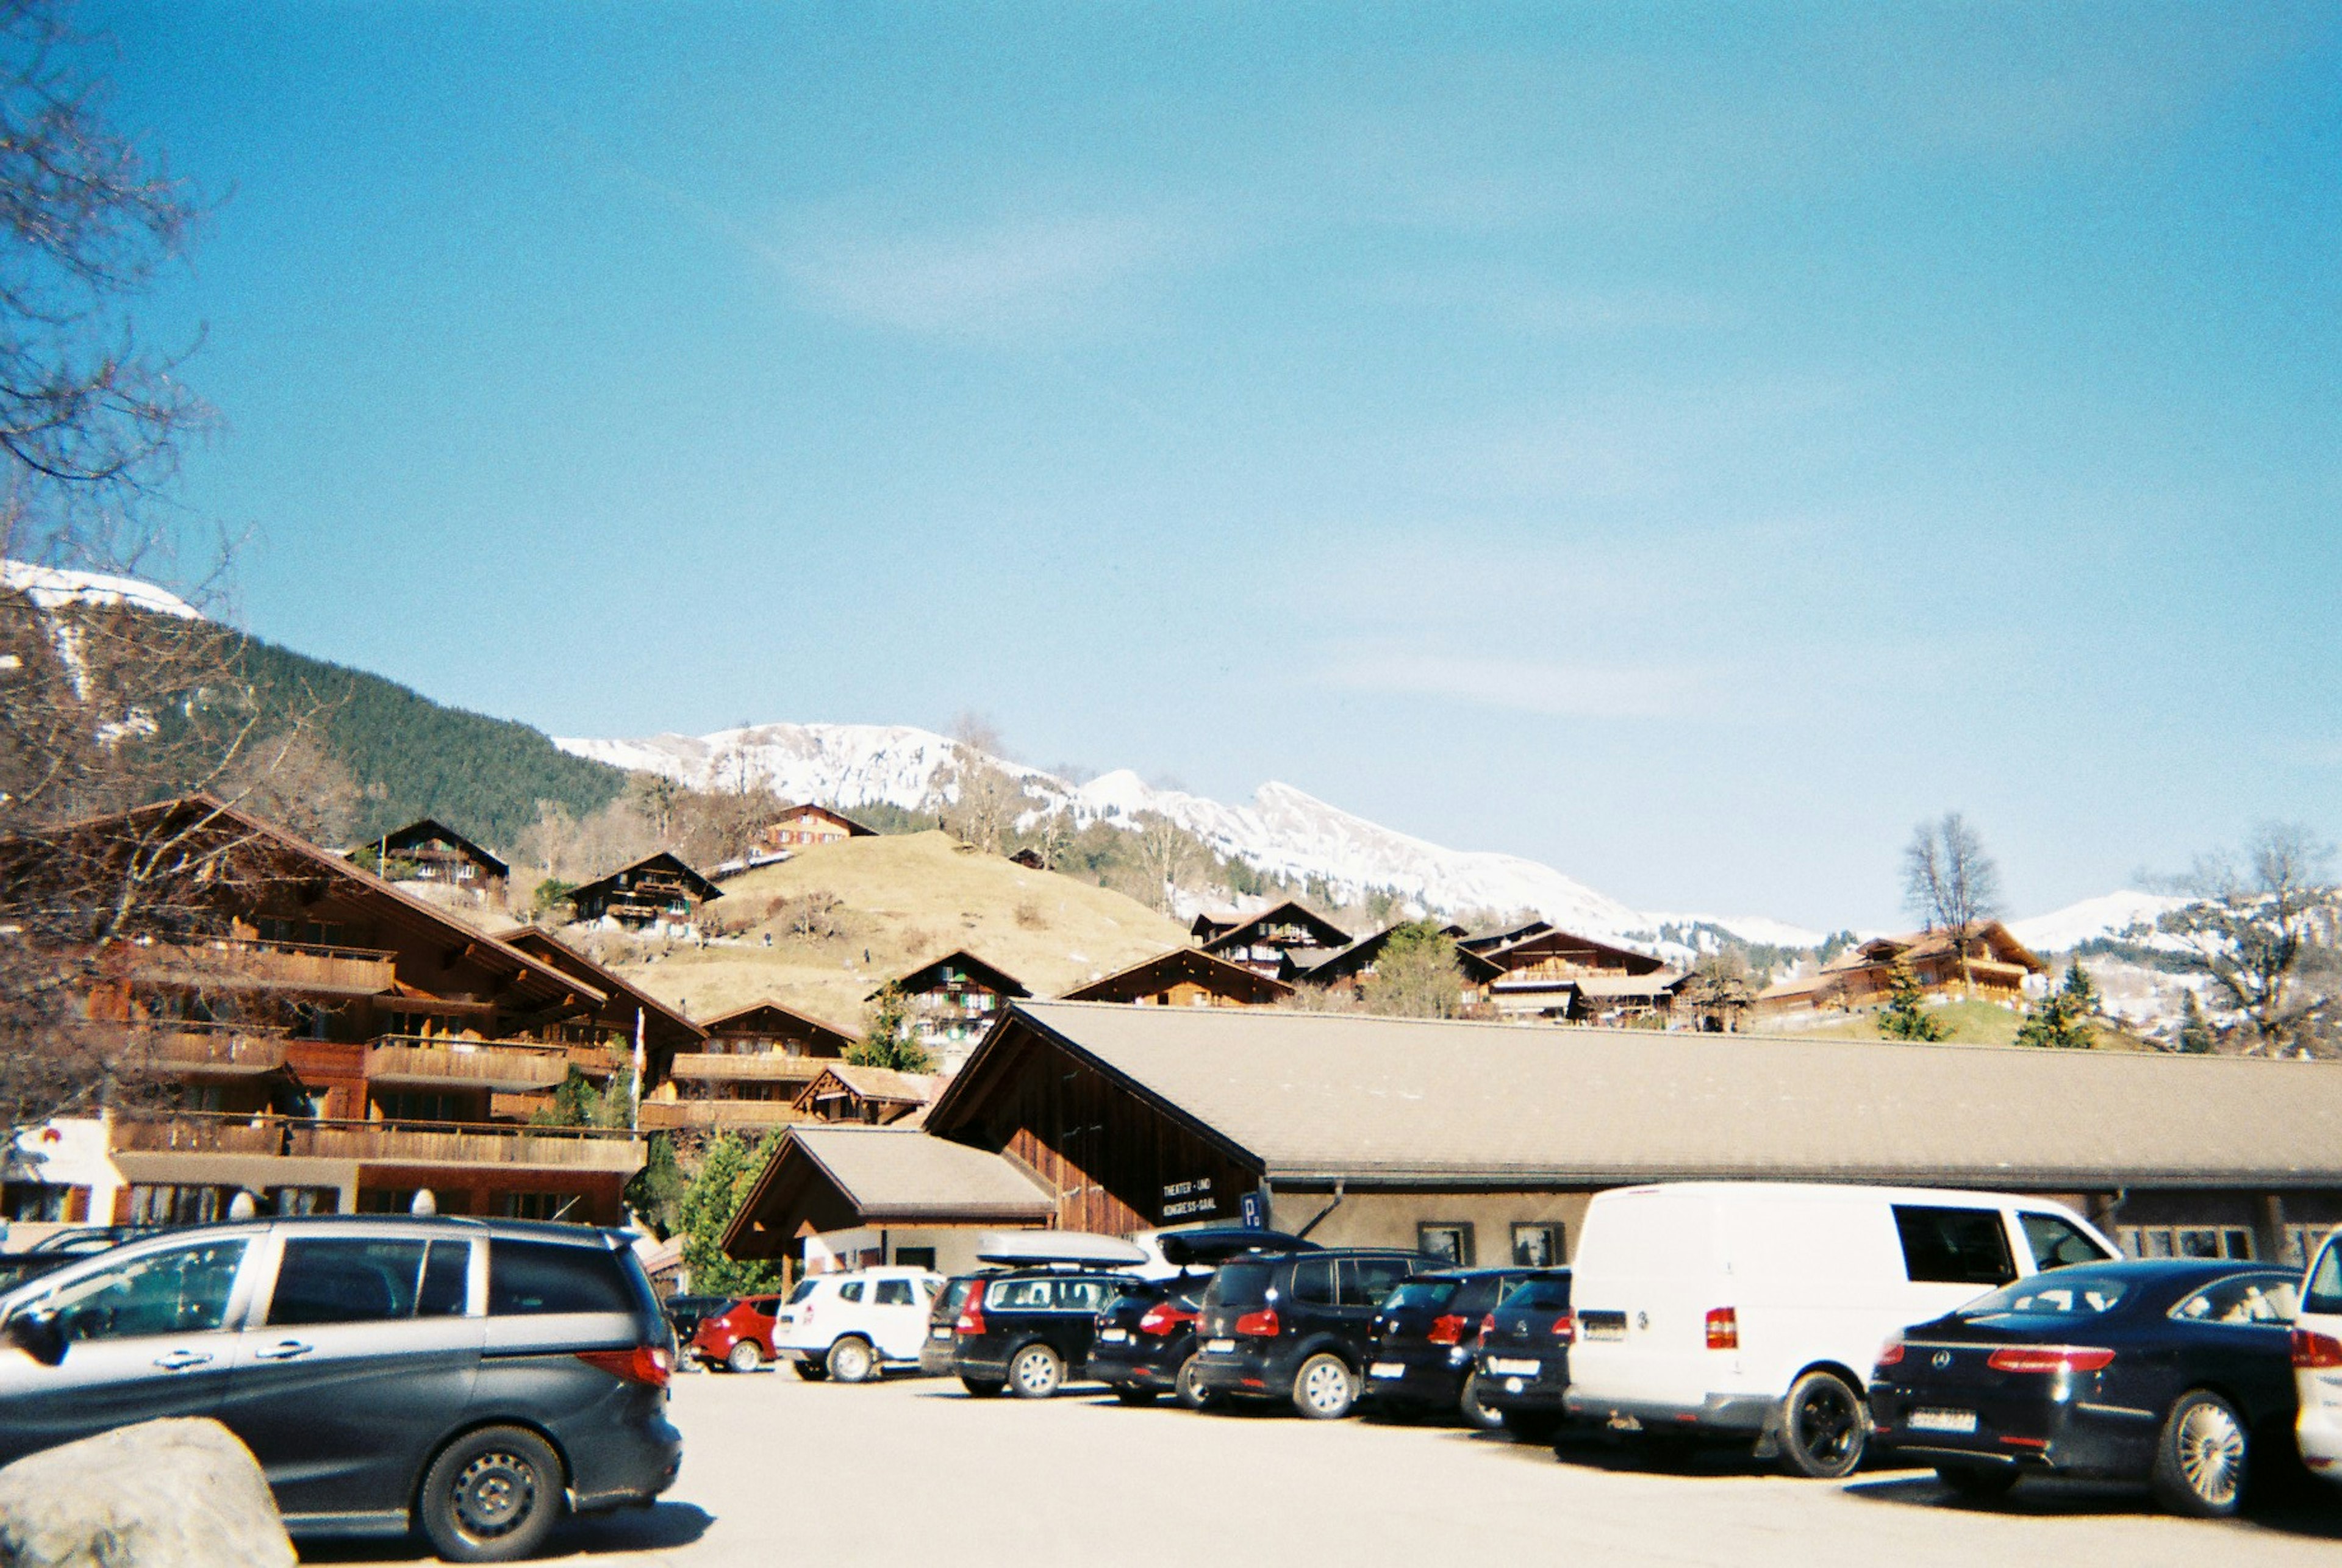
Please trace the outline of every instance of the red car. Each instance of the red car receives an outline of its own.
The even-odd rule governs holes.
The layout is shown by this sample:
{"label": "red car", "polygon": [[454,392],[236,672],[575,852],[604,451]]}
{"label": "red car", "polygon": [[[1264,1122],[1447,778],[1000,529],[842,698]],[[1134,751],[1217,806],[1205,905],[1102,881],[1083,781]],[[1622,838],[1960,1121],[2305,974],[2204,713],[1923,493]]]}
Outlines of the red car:
{"label": "red car", "polygon": [[753,1373],[776,1356],[772,1335],[781,1297],[774,1293],[733,1299],[724,1309],[700,1321],[694,1333],[689,1351],[696,1358],[712,1367],[720,1365],[736,1373]]}

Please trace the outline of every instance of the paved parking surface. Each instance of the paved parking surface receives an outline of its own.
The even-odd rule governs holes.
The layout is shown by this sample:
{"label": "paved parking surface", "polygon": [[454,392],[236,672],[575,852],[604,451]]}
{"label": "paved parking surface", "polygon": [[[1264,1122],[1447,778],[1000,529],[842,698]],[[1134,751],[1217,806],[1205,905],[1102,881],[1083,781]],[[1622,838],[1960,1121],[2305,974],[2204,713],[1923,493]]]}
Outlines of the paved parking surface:
{"label": "paved parking surface", "polygon": [[[1047,1403],[966,1400],[954,1383],[921,1379],[844,1388],[773,1373],[679,1377],[675,1413],[688,1443],[681,1483],[659,1508],[572,1526],[555,1555],[604,1568],[629,1565],[902,1564],[914,1551],[957,1567],[1204,1561],[1236,1563],[1426,1565],[1466,1544],[1477,1563],[1881,1567],[2127,1563],[2213,1568],[2342,1560],[2342,1488],[2311,1495],[2247,1523],[2212,1524],[2160,1516],[2130,1490],[2032,1482],[1994,1508],[1954,1504],[1926,1472],[1867,1473],[1849,1484],[1793,1481],[1722,1455],[1669,1473],[1647,1473],[1598,1443],[1566,1456],[1452,1429],[1128,1408],[1079,1387]],[[337,1547],[305,1553],[312,1562],[417,1561],[414,1553]]]}

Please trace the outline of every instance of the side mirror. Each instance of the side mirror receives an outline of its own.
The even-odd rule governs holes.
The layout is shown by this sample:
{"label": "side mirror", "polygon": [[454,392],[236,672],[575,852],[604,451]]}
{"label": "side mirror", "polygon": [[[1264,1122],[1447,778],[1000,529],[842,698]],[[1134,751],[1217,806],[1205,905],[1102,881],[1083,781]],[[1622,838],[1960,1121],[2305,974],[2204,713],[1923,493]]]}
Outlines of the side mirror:
{"label": "side mirror", "polygon": [[68,1342],[56,1315],[50,1312],[32,1312],[21,1313],[10,1319],[3,1331],[7,1341],[42,1364],[53,1367],[60,1364],[65,1356]]}

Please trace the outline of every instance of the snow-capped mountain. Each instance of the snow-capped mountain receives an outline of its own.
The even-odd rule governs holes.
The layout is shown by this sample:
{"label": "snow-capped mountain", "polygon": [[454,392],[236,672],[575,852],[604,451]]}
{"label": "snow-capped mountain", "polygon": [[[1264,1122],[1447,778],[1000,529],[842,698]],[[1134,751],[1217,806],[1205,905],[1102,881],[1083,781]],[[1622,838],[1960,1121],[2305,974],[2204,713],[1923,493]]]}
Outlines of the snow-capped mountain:
{"label": "snow-capped mountain", "polygon": [[[1077,821],[1137,829],[1149,817],[1166,817],[1226,857],[1296,882],[1316,877],[1344,899],[1382,889],[1440,914],[1529,909],[1568,930],[1654,945],[1660,924],[1714,924],[1746,940],[1797,946],[1818,945],[1822,934],[1768,919],[1646,914],[1540,863],[1502,853],[1452,850],[1375,824],[1279,782],[1265,783],[1246,806],[1150,785],[1126,769],[1077,784],[1035,769],[1004,762],[999,765],[1025,784],[1039,811],[1067,809]],[[636,741],[555,739],[568,752],[622,767],[660,773],[698,788],[757,778],[782,798],[831,802],[846,809],[878,801],[913,809],[955,794],[953,743],[931,732],[906,726],[774,724],[695,736],[664,734]]]}
{"label": "snow-capped mountain", "polygon": [[16,561],[0,561],[0,588],[23,593],[45,612],[68,606],[110,607],[124,603],[139,609],[185,619],[202,619],[201,613],[181,597],[150,583],[125,576],[38,565]]}
{"label": "snow-capped mountain", "polygon": [[2150,944],[2176,944],[2176,939],[2157,935],[2156,924],[2160,916],[2187,904],[2184,898],[2134,890],[2125,890],[2085,900],[2049,914],[2008,923],[2008,929],[2023,944],[2037,953],[2067,953],[2083,943],[2098,938],[2127,939]]}

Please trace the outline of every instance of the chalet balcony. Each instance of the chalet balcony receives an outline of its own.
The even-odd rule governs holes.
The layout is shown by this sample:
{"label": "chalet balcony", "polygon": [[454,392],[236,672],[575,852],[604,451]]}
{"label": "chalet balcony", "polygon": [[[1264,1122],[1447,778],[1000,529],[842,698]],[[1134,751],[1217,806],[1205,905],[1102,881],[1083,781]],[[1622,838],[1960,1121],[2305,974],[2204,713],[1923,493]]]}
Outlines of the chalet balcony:
{"label": "chalet balcony", "polygon": [[280,1069],[286,1062],[287,1042],[284,1032],[241,1025],[191,1022],[175,1022],[161,1026],[150,1038],[150,1058],[159,1069],[213,1076],[256,1075]]}
{"label": "chalet balcony", "polygon": [[642,1164],[643,1148],[635,1134],[626,1131],[449,1123],[303,1120],[218,1114],[183,1113],[163,1117],[116,1122],[113,1146],[117,1152],[284,1155],[393,1164],[465,1166],[632,1174]]}
{"label": "chalet balcony", "polygon": [[379,1036],[367,1046],[365,1072],[368,1084],[394,1087],[443,1087],[454,1085],[509,1093],[524,1093],[551,1089],[566,1080],[570,1060],[568,1047],[525,1041],[471,1041],[435,1036]]}
{"label": "chalet balcony", "polygon": [[251,939],[213,938],[185,944],[157,945],[142,951],[135,962],[135,976],[145,981],[210,990],[280,990],[324,995],[368,996],[385,994],[395,987],[395,954],[385,951]]}
{"label": "chalet balcony", "polygon": [[807,1084],[821,1074],[826,1059],[776,1054],[753,1055],[677,1053],[672,1060],[670,1076],[677,1080],[699,1082]]}
{"label": "chalet balcony", "polygon": [[640,1132],[703,1132],[721,1130],[766,1130],[816,1119],[796,1110],[788,1100],[682,1100],[678,1101],[645,1101],[640,1106],[638,1121]]}
{"label": "chalet balcony", "polygon": [[633,1057],[632,1048],[625,1047],[571,1044],[565,1047],[568,1062],[588,1076],[604,1076],[631,1067]]}

